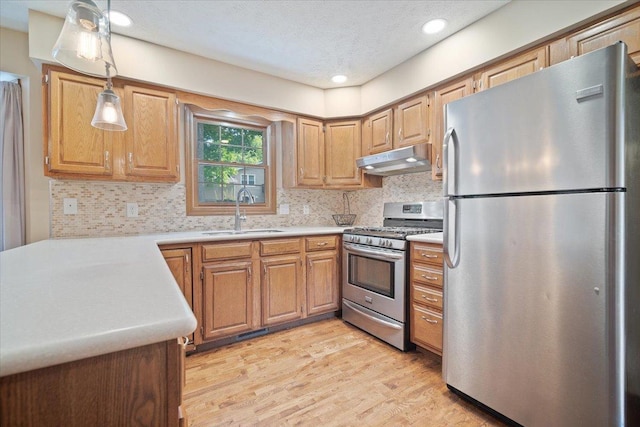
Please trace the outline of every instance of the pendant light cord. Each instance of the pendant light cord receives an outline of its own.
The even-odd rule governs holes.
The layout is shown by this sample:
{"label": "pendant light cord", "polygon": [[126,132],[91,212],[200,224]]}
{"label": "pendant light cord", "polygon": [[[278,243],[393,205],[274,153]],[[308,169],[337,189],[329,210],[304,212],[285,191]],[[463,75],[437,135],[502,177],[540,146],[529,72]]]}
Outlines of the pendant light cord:
{"label": "pendant light cord", "polygon": [[[111,31],[110,10],[111,0],[107,0],[107,25],[109,46],[111,43]],[[105,60],[105,65],[107,80],[107,90],[111,90],[113,85],[112,84],[110,73],[110,64],[108,64]]]}

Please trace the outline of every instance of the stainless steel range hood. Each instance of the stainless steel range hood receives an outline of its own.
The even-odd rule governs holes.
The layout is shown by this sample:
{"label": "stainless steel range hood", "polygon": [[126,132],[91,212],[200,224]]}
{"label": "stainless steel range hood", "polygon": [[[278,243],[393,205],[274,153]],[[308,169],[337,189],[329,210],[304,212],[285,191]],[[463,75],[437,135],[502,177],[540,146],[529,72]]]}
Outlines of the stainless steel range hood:
{"label": "stainless steel range hood", "polygon": [[431,162],[430,160],[431,144],[425,143],[384,152],[379,154],[362,157],[357,159],[356,163],[359,168],[363,168],[365,173],[376,175],[387,176],[427,171],[431,171]]}

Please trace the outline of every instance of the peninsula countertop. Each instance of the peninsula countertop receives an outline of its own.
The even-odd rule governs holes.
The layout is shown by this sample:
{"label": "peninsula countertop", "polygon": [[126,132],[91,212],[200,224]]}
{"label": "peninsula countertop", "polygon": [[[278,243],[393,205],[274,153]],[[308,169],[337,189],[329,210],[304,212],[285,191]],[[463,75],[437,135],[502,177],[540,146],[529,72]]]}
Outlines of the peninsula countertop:
{"label": "peninsula countertop", "polygon": [[118,237],[47,240],[0,252],[0,376],[4,376],[159,342],[190,334],[197,326],[196,320],[163,258],[158,245],[165,244],[343,233],[341,227],[294,227],[278,228],[279,232],[246,230],[243,234],[203,232],[199,231]]}

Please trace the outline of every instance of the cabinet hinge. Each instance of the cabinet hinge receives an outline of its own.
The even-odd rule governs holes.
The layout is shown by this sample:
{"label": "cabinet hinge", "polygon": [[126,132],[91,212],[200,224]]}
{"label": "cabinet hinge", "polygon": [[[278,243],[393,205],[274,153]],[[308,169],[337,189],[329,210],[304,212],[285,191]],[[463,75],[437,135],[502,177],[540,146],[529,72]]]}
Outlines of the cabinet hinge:
{"label": "cabinet hinge", "polygon": [[200,328],[200,333],[203,338],[204,336],[204,330],[202,326]]}
{"label": "cabinet hinge", "polygon": [[49,160],[49,156],[45,156],[45,165],[49,165],[50,161]]}
{"label": "cabinet hinge", "polygon": [[49,80],[49,75],[47,74],[43,76],[43,84],[48,84]]}
{"label": "cabinet hinge", "polygon": [[201,271],[200,274],[200,280],[204,280],[204,271]]}
{"label": "cabinet hinge", "polygon": [[185,254],[185,263],[188,264],[189,262],[189,255],[187,254]]}
{"label": "cabinet hinge", "polygon": [[179,174],[180,170],[180,166],[178,165],[176,165],[176,172],[178,172]]}
{"label": "cabinet hinge", "polygon": [[427,102],[427,106],[430,106],[430,96],[428,95],[426,95]]}

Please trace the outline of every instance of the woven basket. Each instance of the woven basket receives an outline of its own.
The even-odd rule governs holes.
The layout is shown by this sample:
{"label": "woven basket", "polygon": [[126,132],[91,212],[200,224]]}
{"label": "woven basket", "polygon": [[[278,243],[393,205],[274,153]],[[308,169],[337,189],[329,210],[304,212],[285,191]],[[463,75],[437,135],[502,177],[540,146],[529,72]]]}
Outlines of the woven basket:
{"label": "woven basket", "polygon": [[333,214],[332,216],[337,226],[352,226],[356,218],[356,214],[350,214],[350,206],[348,197],[347,193],[343,193],[343,214]]}
{"label": "woven basket", "polygon": [[337,226],[349,226],[353,225],[354,222],[356,217],[356,214],[333,214],[332,216]]}

